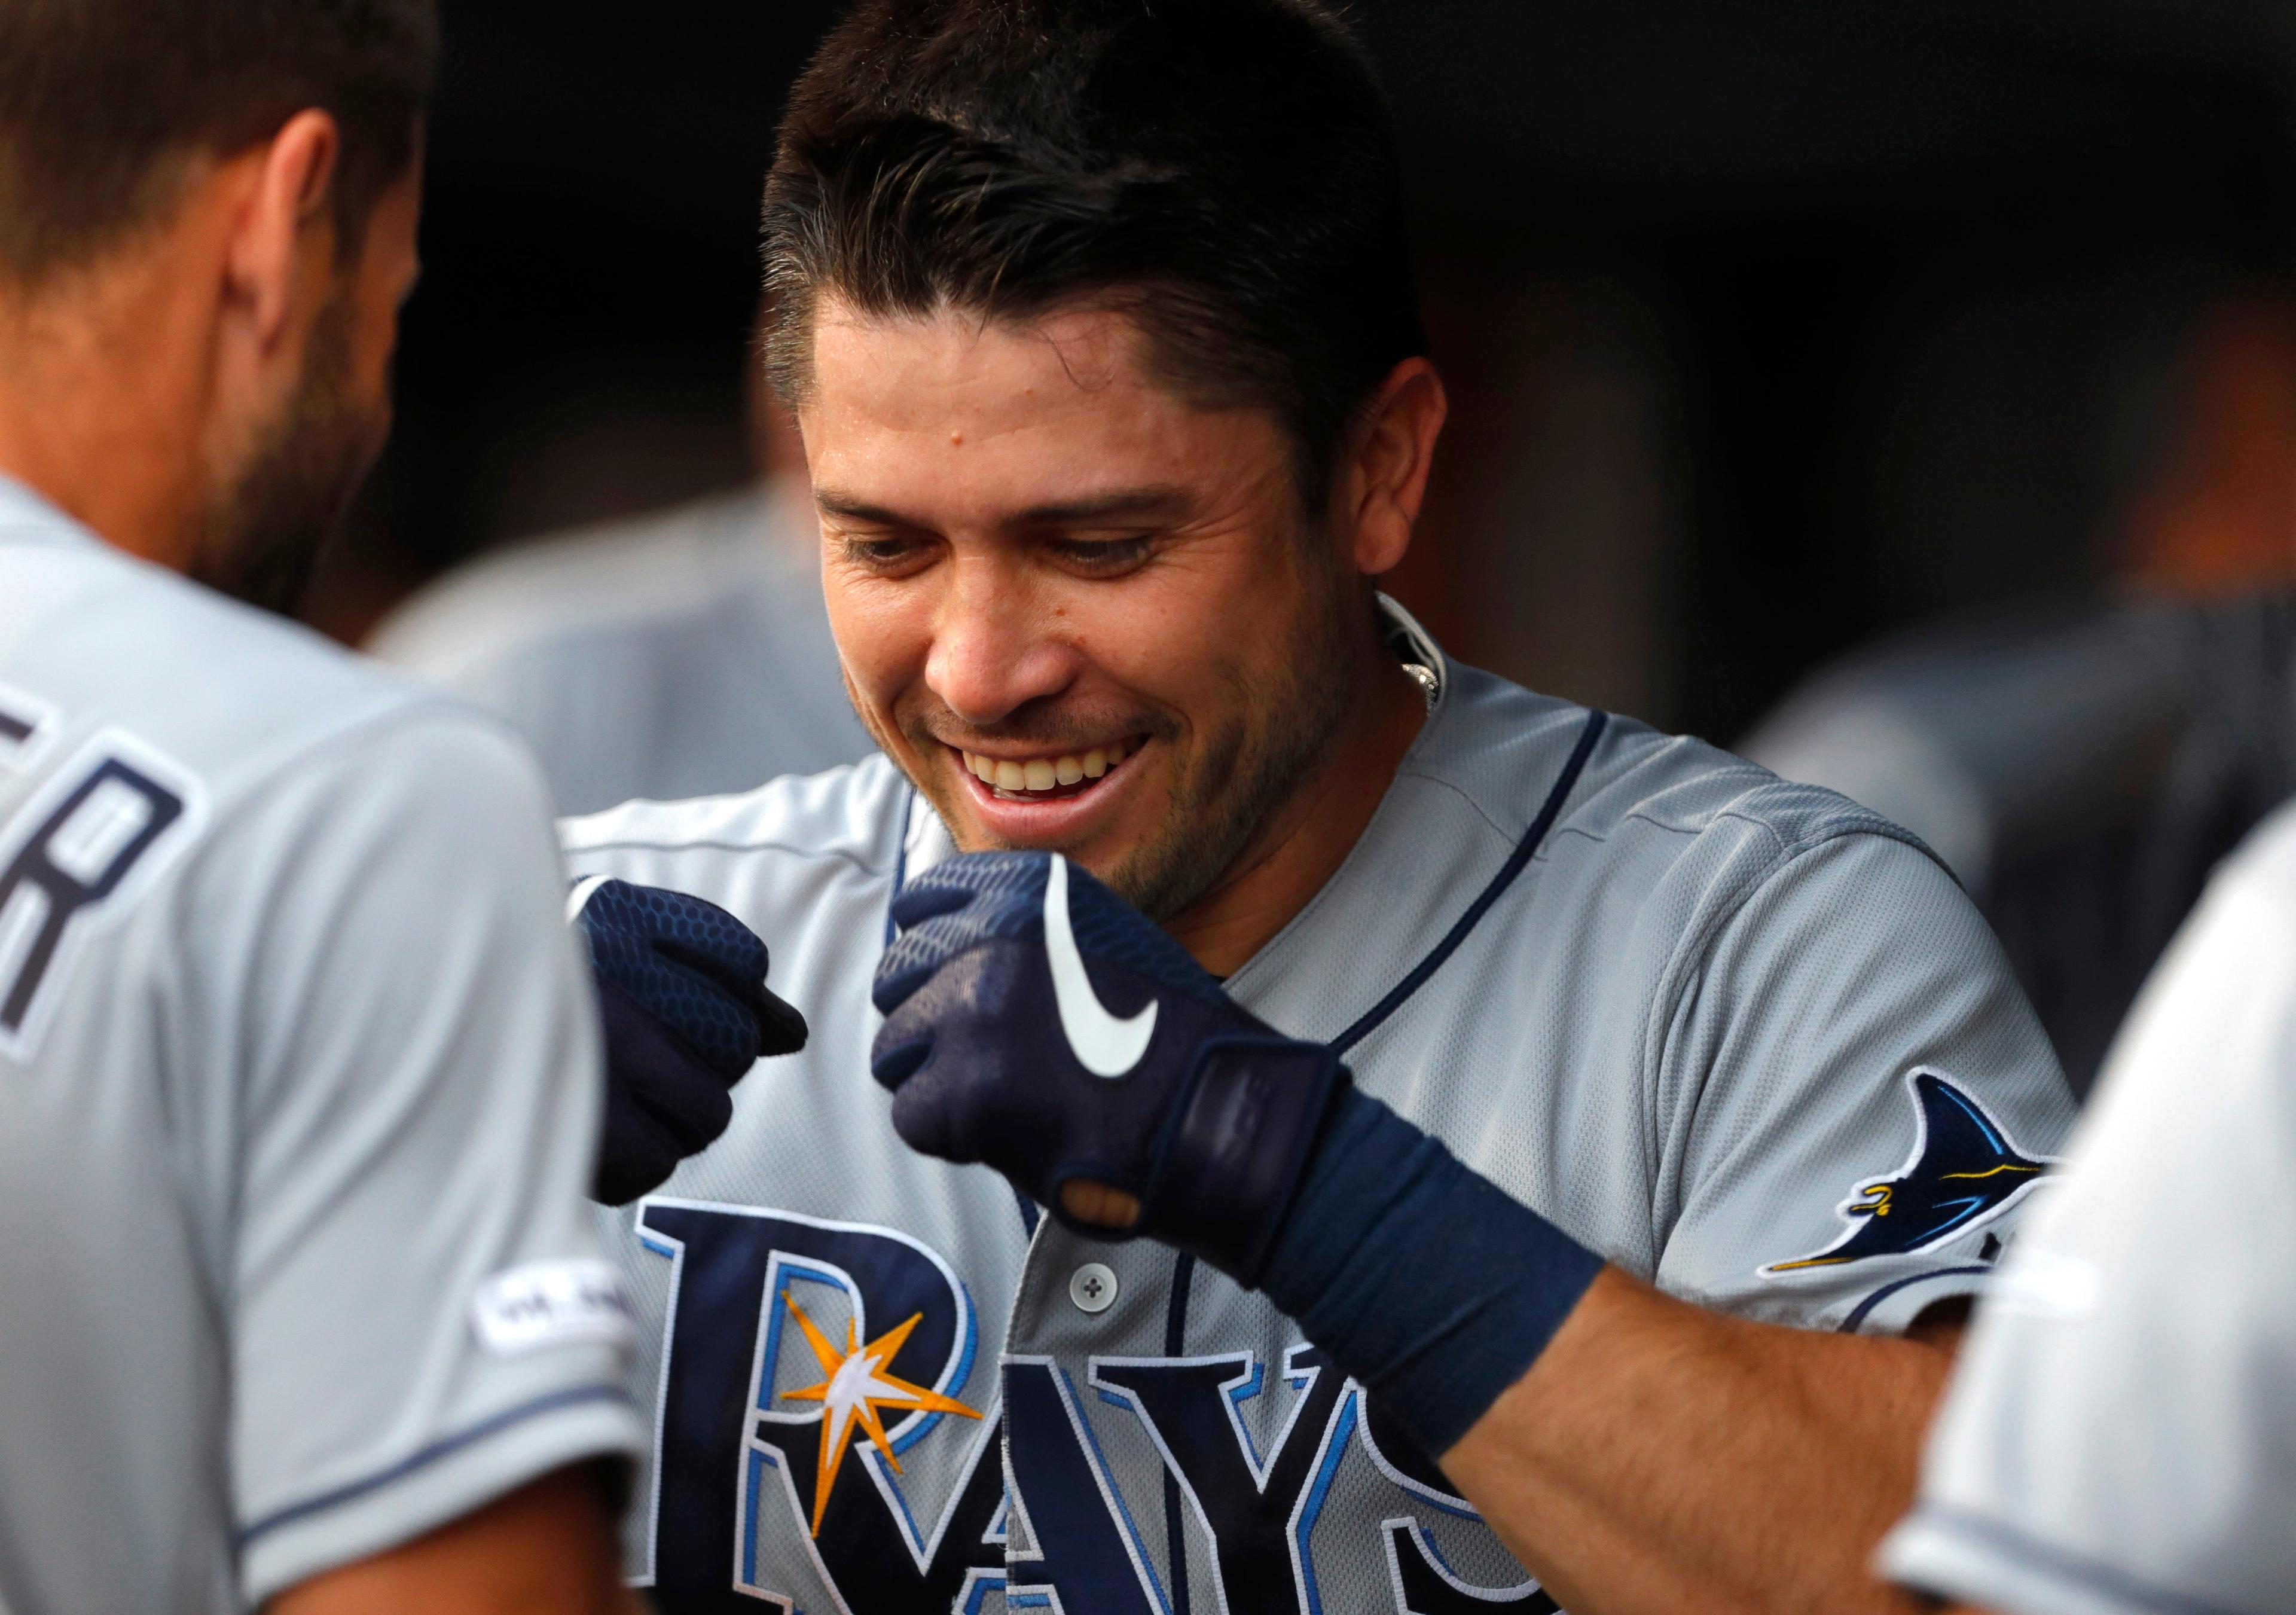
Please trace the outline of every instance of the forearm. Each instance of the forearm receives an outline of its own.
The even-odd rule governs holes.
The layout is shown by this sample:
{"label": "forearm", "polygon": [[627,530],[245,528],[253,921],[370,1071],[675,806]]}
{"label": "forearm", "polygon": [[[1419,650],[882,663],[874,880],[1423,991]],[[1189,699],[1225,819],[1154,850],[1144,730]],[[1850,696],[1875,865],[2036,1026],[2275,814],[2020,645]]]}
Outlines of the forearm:
{"label": "forearm", "polygon": [[1573,1615],[1620,1615],[1628,1611],[1915,1610],[1915,1602],[1875,1582],[1866,1567],[1876,1543],[1912,1502],[1921,1434],[1951,1364],[1949,1353],[1923,1341],[1827,1334],[1748,1323],[1679,1302],[1612,1267],[1603,1272],[1538,1360],[1443,1457],[1442,1465],[1501,1537]]}
{"label": "forearm", "polygon": [[558,1471],[397,1548],[315,1577],[268,1602],[266,1615],[393,1615],[416,1609],[431,1615],[639,1615],[646,1606],[622,1582],[612,1520],[603,1492],[603,1478],[593,1465]]}
{"label": "forearm", "polygon": [[1338,1101],[1270,1254],[1259,1287],[1447,1471],[1517,1555],[1575,1614],[1687,1609],[1775,1611],[1889,1608],[1893,1601],[1864,1568],[1883,1532],[1911,1502],[1919,1439],[1950,1361],[1934,1344],[1760,1325],[1676,1301],[1613,1267],[1458,1161],[1440,1144],[1374,1101],[1351,1094]]}

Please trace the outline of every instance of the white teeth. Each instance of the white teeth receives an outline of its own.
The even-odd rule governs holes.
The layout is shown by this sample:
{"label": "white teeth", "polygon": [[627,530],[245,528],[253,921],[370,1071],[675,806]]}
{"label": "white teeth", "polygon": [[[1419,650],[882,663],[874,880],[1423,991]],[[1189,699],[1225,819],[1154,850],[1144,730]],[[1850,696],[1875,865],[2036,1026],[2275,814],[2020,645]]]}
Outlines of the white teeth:
{"label": "white teeth", "polygon": [[1021,760],[992,758],[984,755],[959,750],[965,769],[1001,793],[1039,793],[1103,777],[1128,755],[1126,743],[1119,742],[1078,753]]}

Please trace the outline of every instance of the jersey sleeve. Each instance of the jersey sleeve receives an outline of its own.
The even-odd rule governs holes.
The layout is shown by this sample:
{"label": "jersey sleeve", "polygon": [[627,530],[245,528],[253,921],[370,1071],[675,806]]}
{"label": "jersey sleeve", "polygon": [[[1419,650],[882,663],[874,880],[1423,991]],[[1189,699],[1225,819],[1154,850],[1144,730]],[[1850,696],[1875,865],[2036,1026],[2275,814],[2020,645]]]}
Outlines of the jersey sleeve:
{"label": "jersey sleeve", "polygon": [[2013,1614],[2285,1611],[2296,1596],[2296,1537],[2287,1527],[2296,1481],[2296,1229],[2276,1192],[2296,1171],[2296,843],[2282,851],[2283,890],[2267,895],[2224,875],[2141,997],[2076,1136],[2065,1177],[2038,1209],[1969,1339],[1929,1448],[1918,1510],[1885,1544],[1884,1566],[1900,1581]]}
{"label": "jersey sleeve", "polygon": [[232,1476],[245,1594],[253,1603],[310,1575],[390,1548],[568,1462],[639,1451],[644,1432],[622,1385],[629,1316],[582,1195],[592,1166],[602,1089],[594,1012],[570,934],[543,787],[521,753],[477,719],[437,708],[350,736],[280,771],[204,849],[184,946],[211,963],[213,1002],[237,1024],[214,1029],[236,1053],[230,1381]]}
{"label": "jersey sleeve", "polygon": [[2069,1126],[2073,1105],[2048,1043],[1984,921],[1949,875],[1914,844],[1860,829],[1822,839],[1776,861],[1737,903],[1716,902],[1690,938],[1671,985],[1658,1086],[1660,1283],[1702,1304],[1767,1321],[1852,1332],[1900,1332],[1931,1305],[1982,1289]]}

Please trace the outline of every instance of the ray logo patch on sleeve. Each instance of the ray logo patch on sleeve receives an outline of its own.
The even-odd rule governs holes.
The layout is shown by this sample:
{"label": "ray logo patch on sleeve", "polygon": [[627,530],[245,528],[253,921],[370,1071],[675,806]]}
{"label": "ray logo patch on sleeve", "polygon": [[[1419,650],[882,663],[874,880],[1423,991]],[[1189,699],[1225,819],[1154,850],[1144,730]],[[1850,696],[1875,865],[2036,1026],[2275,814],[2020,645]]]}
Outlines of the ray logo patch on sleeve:
{"label": "ray logo patch on sleeve", "polygon": [[1944,1242],[2000,1214],[2042,1180],[2056,1159],[2026,1153],[1966,1090],[1931,1070],[1909,1071],[1906,1084],[1915,1111],[1916,1134],[1913,1152],[1895,1175],[1861,1182],[1837,1209],[1849,1226],[1833,1243],[1812,1254],[1766,1266],[1759,1271],[1766,1279],[1883,1256],[1917,1252]]}

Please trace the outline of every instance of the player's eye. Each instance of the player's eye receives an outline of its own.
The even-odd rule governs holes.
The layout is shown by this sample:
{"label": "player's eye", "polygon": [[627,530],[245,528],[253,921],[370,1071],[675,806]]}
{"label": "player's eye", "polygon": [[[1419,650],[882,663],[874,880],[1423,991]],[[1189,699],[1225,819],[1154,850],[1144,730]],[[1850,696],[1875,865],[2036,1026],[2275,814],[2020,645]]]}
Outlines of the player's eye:
{"label": "player's eye", "polygon": [[1088,577],[1116,577],[1135,570],[1150,559],[1153,552],[1153,540],[1143,535],[1111,538],[1088,538],[1062,537],[1050,540],[1047,547],[1063,566]]}
{"label": "player's eye", "polygon": [[933,541],[918,534],[881,533],[848,535],[840,541],[846,562],[865,570],[883,574],[896,574],[915,568],[929,557]]}

